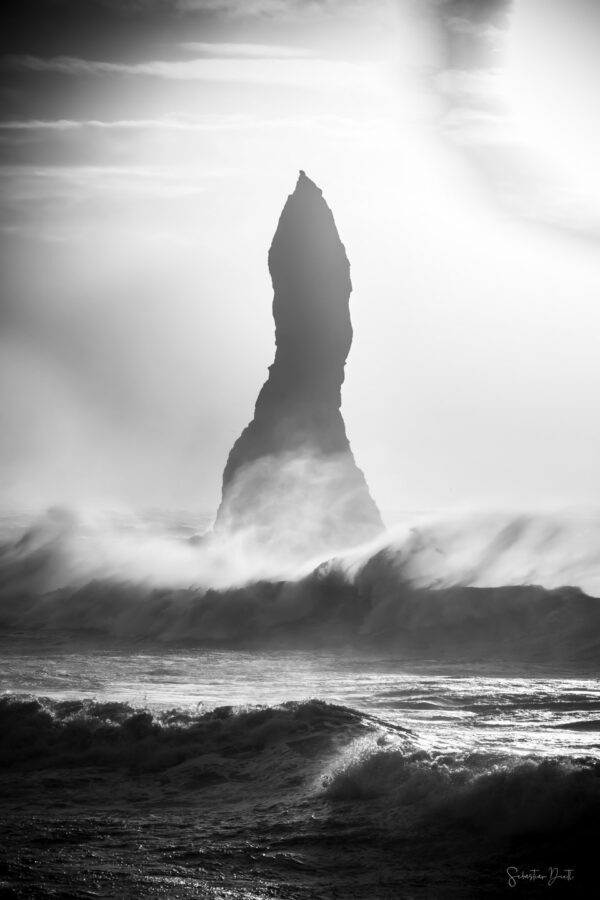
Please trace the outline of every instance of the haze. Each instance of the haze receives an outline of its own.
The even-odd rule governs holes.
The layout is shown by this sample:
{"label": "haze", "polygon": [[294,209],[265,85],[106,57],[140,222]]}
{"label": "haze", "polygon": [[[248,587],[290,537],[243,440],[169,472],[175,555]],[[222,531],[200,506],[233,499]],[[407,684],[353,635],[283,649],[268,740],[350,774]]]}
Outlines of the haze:
{"label": "haze", "polygon": [[1,497],[5,505],[31,507],[60,501],[216,510],[227,451],[247,420],[273,354],[272,290],[265,260],[280,212],[301,167],[322,187],[352,264],[354,336],[343,393],[343,411],[353,450],[382,511],[467,506],[595,504],[600,490],[598,396],[600,181],[595,163],[600,149],[598,10],[592,0],[397,2],[293,2],[289,0],[158,0],[126,4],[104,0],[47,2],[4,3],[0,168],[3,286],[0,369]]}

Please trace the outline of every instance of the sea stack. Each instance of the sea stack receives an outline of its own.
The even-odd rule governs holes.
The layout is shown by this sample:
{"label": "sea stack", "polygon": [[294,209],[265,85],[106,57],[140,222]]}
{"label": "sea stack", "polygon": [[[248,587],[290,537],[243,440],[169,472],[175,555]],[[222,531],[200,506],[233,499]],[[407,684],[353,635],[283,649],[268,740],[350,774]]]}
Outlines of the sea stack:
{"label": "sea stack", "polygon": [[276,354],[267,379],[258,396],[253,419],[232,447],[224,470],[222,497],[215,525],[216,532],[245,534],[256,545],[281,554],[289,560],[300,561],[355,546],[378,535],[383,529],[381,517],[368,489],[364,475],[354,461],[340,409],[345,364],[353,337],[348,302],[351,293],[350,266],[331,212],[318,187],[301,171],[295,190],[286,200],[269,253],[268,262],[274,290],[273,313],[275,324]]}

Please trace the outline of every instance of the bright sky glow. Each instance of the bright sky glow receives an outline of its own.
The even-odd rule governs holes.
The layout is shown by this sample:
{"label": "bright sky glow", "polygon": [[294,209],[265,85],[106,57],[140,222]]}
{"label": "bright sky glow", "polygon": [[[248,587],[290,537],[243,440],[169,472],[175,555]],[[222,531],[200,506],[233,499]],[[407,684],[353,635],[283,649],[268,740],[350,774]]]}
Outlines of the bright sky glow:
{"label": "bright sky glow", "polygon": [[[572,202],[589,215],[595,214],[600,226],[600,175],[597,162],[600,151],[600,117],[597,100],[600,81],[600,63],[597,42],[600,24],[600,10],[594,11],[589,2],[578,0],[571,5],[552,2],[543,5],[535,1],[518,4],[513,15],[509,44],[508,64],[504,79],[509,107],[517,133],[536,154],[541,166],[547,165],[566,192],[573,192]],[[545,26],[540,29],[540,18]]]}
{"label": "bright sky glow", "polygon": [[[563,31],[566,3],[517,2],[507,40],[507,68],[460,66],[444,59],[437,20],[410,4],[364,2],[320,16],[280,3],[275,17],[224,15],[172,45],[152,46],[152,54],[86,55],[84,48],[14,54],[4,64],[22,82],[25,101],[0,120],[2,222],[7,309],[0,368],[0,425],[11,438],[0,460],[1,495],[7,502],[37,504],[69,498],[215,509],[227,450],[249,417],[273,353],[267,250],[282,206],[302,167],[323,188],[351,260],[354,289],[351,305],[355,334],[344,391],[344,412],[353,449],[382,510],[596,502],[600,492],[600,432],[594,414],[600,379],[595,342],[600,329],[600,271],[596,262],[600,204],[596,206],[599,72],[588,33],[571,18]],[[456,20],[453,33],[497,43],[499,29]]]}

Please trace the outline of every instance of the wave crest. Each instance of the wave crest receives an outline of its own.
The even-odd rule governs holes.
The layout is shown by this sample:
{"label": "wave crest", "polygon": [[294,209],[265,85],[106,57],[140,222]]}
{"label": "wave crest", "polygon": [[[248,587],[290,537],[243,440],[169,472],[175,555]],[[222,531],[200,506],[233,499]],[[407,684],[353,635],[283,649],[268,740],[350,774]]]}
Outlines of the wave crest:
{"label": "wave crest", "polygon": [[324,781],[325,794],[333,801],[376,801],[396,810],[406,807],[417,807],[420,816],[431,822],[461,825],[496,835],[514,836],[534,832],[556,832],[600,818],[600,762],[589,759],[522,759],[495,759],[484,754],[435,754],[422,750],[408,753],[404,750],[389,748],[359,752]]}
{"label": "wave crest", "polygon": [[351,553],[283,573],[263,558],[249,563],[236,543],[205,536],[190,541],[128,525],[86,524],[65,511],[55,510],[15,540],[0,547],[0,625],[4,630],[94,632],[113,638],[146,638],[152,640],[253,647],[264,646],[392,648],[406,655],[487,657],[490,653],[516,659],[596,661],[600,648],[600,601],[583,593],[582,586],[593,586],[600,570],[596,523],[558,524],[550,518],[487,519],[448,523],[428,522],[406,528]]}
{"label": "wave crest", "polygon": [[348,708],[314,700],[302,702],[289,701],[280,706],[240,709],[224,706],[202,714],[176,709],[155,713],[119,702],[97,702],[89,700],[59,701],[27,695],[8,695],[0,699],[0,764],[6,767],[35,769],[74,766],[126,767],[139,772],[163,771],[198,756],[240,755],[251,751],[258,753],[269,747],[284,745],[303,751],[308,741],[314,753],[325,753],[374,727],[368,718]]}

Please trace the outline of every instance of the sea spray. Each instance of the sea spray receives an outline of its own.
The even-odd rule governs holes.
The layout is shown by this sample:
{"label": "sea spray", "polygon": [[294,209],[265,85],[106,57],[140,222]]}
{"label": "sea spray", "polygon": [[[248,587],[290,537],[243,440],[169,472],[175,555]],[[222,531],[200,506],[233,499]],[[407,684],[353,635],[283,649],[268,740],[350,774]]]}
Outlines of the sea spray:
{"label": "sea spray", "polygon": [[375,541],[331,559],[283,568],[280,560],[249,552],[240,533],[228,539],[205,534],[191,540],[143,520],[77,515],[69,510],[52,511],[23,530],[20,522],[0,551],[0,620],[5,630],[91,632],[122,638],[144,637],[161,641],[222,642],[229,646],[391,646],[411,656],[434,652],[444,657],[495,653],[513,658],[594,660],[598,651],[600,604],[583,589],[595,589],[599,520],[556,515],[431,517],[398,527]]}

